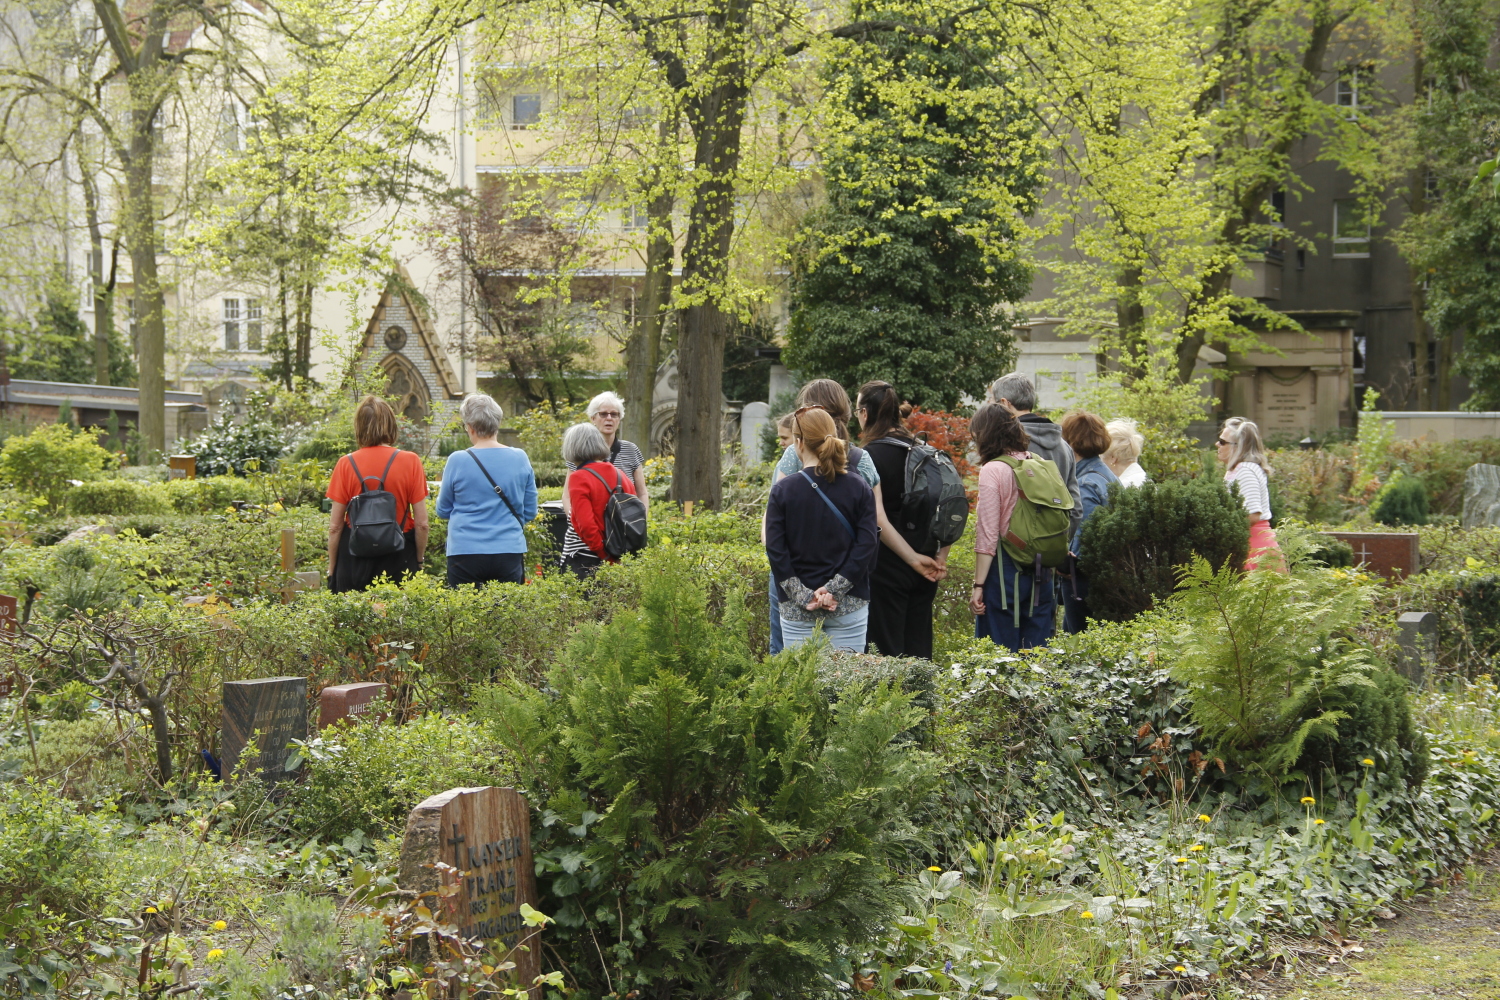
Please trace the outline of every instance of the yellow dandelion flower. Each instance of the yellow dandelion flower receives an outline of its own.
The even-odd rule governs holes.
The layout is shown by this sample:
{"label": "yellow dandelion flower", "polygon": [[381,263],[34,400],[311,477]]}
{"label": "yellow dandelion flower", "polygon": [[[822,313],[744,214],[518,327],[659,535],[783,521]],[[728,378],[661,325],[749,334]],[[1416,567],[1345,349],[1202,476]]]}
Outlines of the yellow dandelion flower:
{"label": "yellow dandelion flower", "polygon": [[222,931],[227,929],[227,922],[223,920],[217,920],[212,925],[213,929],[217,931]]}
{"label": "yellow dandelion flower", "polygon": [[1316,804],[1316,798],[1309,796],[1305,796],[1300,799],[1300,803],[1304,805],[1312,805]]}
{"label": "yellow dandelion flower", "polygon": [[1365,758],[1360,762],[1365,766],[1373,766],[1376,762],[1371,758]]}
{"label": "yellow dandelion flower", "polygon": [[1185,966],[1178,965],[1173,968],[1176,973],[1182,973],[1186,972]]}
{"label": "yellow dandelion flower", "polygon": [[159,912],[157,908],[153,906],[148,906],[144,911],[145,913],[152,914]]}
{"label": "yellow dandelion flower", "polygon": [[1313,821],[1315,825],[1324,825],[1326,820],[1319,818]]}
{"label": "yellow dandelion flower", "polygon": [[1204,823],[1211,822],[1212,818],[1209,814],[1201,814],[1197,817],[1199,821]]}
{"label": "yellow dandelion flower", "polygon": [[1199,844],[1194,844],[1189,847],[1189,850],[1193,852],[1199,852],[1205,849],[1203,845]]}
{"label": "yellow dandelion flower", "polygon": [[1186,857],[1178,857],[1174,859],[1176,863],[1187,863],[1189,859]]}
{"label": "yellow dandelion flower", "polygon": [[942,868],[938,866],[931,866],[926,870],[937,873],[942,872]]}
{"label": "yellow dandelion flower", "polygon": [[1084,919],[1093,919],[1094,916],[1091,910],[1085,910],[1079,915]]}
{"label": "yellow dandelion flower", "polygon": [[215,948],[208,951],[207,958],[210,961],[214,961],[223,957],[225,953],[224,949],[220,948]]}

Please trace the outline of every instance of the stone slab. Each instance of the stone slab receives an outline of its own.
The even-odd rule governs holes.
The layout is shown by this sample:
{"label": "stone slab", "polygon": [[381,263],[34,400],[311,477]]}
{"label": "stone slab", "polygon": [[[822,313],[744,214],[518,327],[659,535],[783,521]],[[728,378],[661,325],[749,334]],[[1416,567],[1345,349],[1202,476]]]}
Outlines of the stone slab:
{"label": "stone slab", "polygon": [[[518,983],[529,986],[540,973],[540,929],[525,927],[518,910],[522,903],[538,905],[530,840],[530,820],[527,799],[514,789],[488,786],[451,789],[426,799],[410,812],[400,855],[399,884],[403,890],[421,893],[435,890],[441,885],[460,885],[460,892],[428,901],[436,917],[457,926],[462,936],[485,941],[500,955],[521,944],[527,948],[514,953]],[[452,869],[436,867],[441,862]]]}
{"label": "stone slab", "polygon": [[1400,659],[1396,667],[1415,686],[1421,685],[1427,673],[1436,663],[1438,646],[1438,615],[1433,612],[1406,612],[1398,617]]}
{"label": "stone slab", "polygon": [[1466,472],[1461,525],[1466,529],[1487,525],[1500,525],[1500,466],[1481,464],[1472,465]]}
{"label": "stone slab", "polygon": [[1395,532],[1324,532],[1323,534],[1347,542],[1353,551],[1353,564],[1355,568],[1363,568],[1390,580],[1398,580],[1419,570],[1419,535],[1415,533]]}
{"label": "stone slab", "polygon": [[222,708],[221,761],[225,780],[233,777],[243,750],[258,730],[260,751],[256,764],[264,781],[275,782],[294,776],[283,768],[291,751],[291,741],[307,739],[307,680],[303,677],[275,677],[225,682],[223,686]]}
{"label": "stone slab", "polygon": [[345,718],[357,720],[368,714],[383,714],[382,710],[388,702],[388,685],[377,682],[363,682],[324,687],[320,693],[320,709],[319,728],[324,729]]}

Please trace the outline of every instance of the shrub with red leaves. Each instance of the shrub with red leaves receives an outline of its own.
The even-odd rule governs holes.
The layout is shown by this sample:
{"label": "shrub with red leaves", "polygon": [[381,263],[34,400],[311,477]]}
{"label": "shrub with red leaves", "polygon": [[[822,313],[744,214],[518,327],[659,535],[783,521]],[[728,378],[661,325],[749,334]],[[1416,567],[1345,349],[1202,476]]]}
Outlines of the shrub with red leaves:
{"label": "shrub with red leaves", "polygon": [[904,424],[910,432],[934,447],[947,452],[953,460],[956,469],[967,482],[976,476],[978,471],[967,459],[970,441],[969,418],[944,411],[924,411],[920,408],[914,408]]}

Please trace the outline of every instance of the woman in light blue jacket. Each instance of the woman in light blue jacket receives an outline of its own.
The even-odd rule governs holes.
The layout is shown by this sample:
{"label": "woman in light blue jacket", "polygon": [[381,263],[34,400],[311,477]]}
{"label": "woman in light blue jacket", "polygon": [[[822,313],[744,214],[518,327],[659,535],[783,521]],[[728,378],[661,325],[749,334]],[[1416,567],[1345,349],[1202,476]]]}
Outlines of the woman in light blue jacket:
{"label": "woman in light blue jacket", "polygon": [[525,554],[528,550],[523,526],[537,515],[537,490],[533,471],[526,452],[498,443],[497,436],[503,410],[490,396],[476,393],[464,397],[459,413],[473,447],[450,455],[445,464],[436,515],[449,521],[447,540],[447,586],[455,587],[468,582],[481,586],[493,581],[520,583],[525,579]]}
{"label": "woman in light blue jacket", "polygon": [[1087,626],[1087,580],[1078,568],[1077,559],[1083,527],[1096,510],[1109,502],[1110,486],[1121,482],[1103,458],[1113,442],[1103,420],[1092,413],[1076,411],[1066,415],[1061,422],[1061,436],[1076,456],[1075,473],[1079,491],[1083,515],[1070,543],[1070,577],[1059,581],[1064,612],[1064,629],[1069,633],[1078,633]]}

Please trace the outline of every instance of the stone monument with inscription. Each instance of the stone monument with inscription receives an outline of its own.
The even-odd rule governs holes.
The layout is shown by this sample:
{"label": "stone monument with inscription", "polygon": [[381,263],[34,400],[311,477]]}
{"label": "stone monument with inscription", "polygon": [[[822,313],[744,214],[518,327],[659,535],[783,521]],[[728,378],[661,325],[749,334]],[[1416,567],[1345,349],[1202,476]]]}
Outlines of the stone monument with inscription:
{"label": "stone monument with inscription", "polygon": [[356,721],[368,714],[379,714],[386,707],[388,700],[388,686],[377,681],[326,686],[320,693],[320,708],[319,729],[326,728],[343,719],[348,718]]}
{"label": "stone monument with inscription", "polygon": [[1297,439],[1309,435],[1320,437],[1354,423],[1353,397],[1354,323],[1359,314],[1336,312],[1305,312],[1290,314],[1304,325],[1302,331],[1275,330],[1261,333],[1255,350],[1229,353],[1226,367],[1231,374],[1225,394],[1226,415],[1246,417],[1257,422],[1263,437]]}
{"label": "stone monument with inscription", "polygon": [[253,738],[257,740],[259,752],[255,765],[264,780],[274,782],[293,776],[284,769],[292,741],[307,739],[307,682],[305,677],[273,677],[223,683],[221,755],[223,776],[229,781],[239,765],[241,754]]}
{"label": "stone monument with inscription", "polygon": [[[435,916],[458,927],[461,936],[484,941],[499,955],[517,949],[510,959],[516,963],[517,983],[529,987],[540,973],[540,929],[527,927],[519,913],[522,902],[536,907],[537,897],[530,840],[530,816],[526,798],[512,788],[483,787],[452,789],[427,798],[410,812],[400,855],[399,884],[403,890],[421,893],[457,883],[461,891],[429,902]],[[437,868],[439,861],[455,870]]]}
{"label": "stone monument with inscription", "polygon": [[1405,612],[1398,617],[1398,642],[1400,653],[1398,669],[1415,687],[1420,685],[1429,669],[1436,665],[1438,649],[1438,614],[1431,612]]}
{"label": "stone monument with inscription", "polygon": [[1335,531],[1324,534],[1348,543],[1353,551],[1353,566],[1379,575],[1389,580],[1398,580],[1417,572],[1420,567],[1418,534],[1403,532],[1349,532]]}
{"label": "stone monument with inscription", "polygon": [[1500,466],[1479,463],[1471,466],[1466,472],[1461,524],[1465,529],[1487,525],[1500,525]]}

